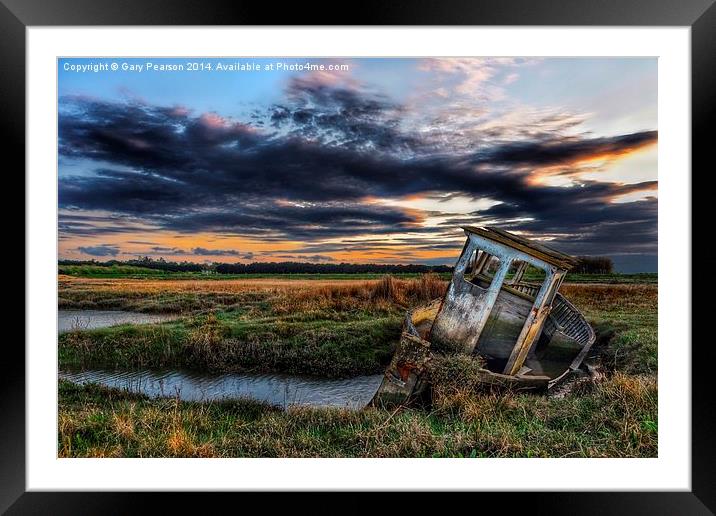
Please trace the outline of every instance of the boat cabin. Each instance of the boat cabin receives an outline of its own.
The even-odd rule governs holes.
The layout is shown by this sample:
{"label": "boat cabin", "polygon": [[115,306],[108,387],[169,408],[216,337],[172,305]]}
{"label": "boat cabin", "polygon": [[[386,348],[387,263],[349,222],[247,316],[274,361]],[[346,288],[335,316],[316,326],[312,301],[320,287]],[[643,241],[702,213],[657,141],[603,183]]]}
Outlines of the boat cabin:
{"label": "boat cabin", "polygon": [[432,353],[450,354],[454,353],[475,354],[483,358],[486,365],[484,370],[486,382],[549,388],[572,370],[578,368],[595,339],[594,332],[579,311],[558,292],[567,272],[578,263],[577,259],[538,243],[497,228],[467,226],[463,228],[467,239],[455,266],[451,281],[443,299],[407,313],[400,344],[375,399],[399,401],[421,385],[420,377]]}

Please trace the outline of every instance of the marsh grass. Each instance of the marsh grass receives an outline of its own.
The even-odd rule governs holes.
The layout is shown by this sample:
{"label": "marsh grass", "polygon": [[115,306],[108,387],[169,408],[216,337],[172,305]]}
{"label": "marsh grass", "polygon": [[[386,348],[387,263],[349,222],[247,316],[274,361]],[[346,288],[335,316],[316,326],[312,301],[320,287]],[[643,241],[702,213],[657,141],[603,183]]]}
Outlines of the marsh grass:
{"label": "marsh grass", "polygon": [[152,400],[93,385],[80,387],[66,382],[60,382],[59,455],[65,457],[125,456],[130,457],[544,457],[654,457],[657,453],[656,383],[653,378],[618,374],[584,392],[558,399],[506,392],[495,392],[467,395],[456,392],[440,399],[432,410],[408,408],[393,412],[372,408],[356,411],[302,407],[291,407],[285,411],[260,403],[247,400],[209,403],[181,402],[171,399]]}
{"label": "marsh grass", "polygon": [[173,313],[193,313],[210,309],[232,309],[262,305],[265,310],[277,313],[315,309],[332,309],[342,311],[348,309],[390,310],[410,302],[428,301],[443,294],[448,282],[435,274],[424,274],[415,278],[399,279],[393,276],[386,276],[376,279],[357,279],[335,280],[328,279],[294,280],[260,278],[252,279],[203,280],[118,279],[76,278],[62,275],[59,280],[59,309],[112,309],[144,312]]}
{"label": "marsh grass", "polygon": [[[569,285],[561,290],[587,317],[599,334],[594,349],[607,371],[600,382],[578,385],[571,394],[560,398],[507,391],[484,390],[472,376],[480,364],[467,357],[455,357],[430,372],[436,376],[431,405],[410,407],[391,412],[371,407],[361,411],[297,407],[284,410],[248,400],[206,403],[182,402],[172,399],[151,399],[93,385],[82,387],[60,381],[59,456],[200,457],[653,457],[657,455],[657,285]],[[60,364],[130,367],[190,367],[221,370],[244,369],[342,376],[381,371],[392,355],[406,306],[413,306],[442,295],[447,283],[439,278],[424,277],[407,280],[395,277],[364,281],[294,281],[176,282],[145,280],[135,285],[103,280],[89,286],[85,281],[61,288],[60,295],[71,299],[78,290],[85,299],[103,298],[127,310],[126,300],[160,303],[181,298],[181,305],[190,307],[183,319],[155,325],[127,326],[66,333],[60,337]]]}
{"label": "marsh grass", "polygon": [[[268,284],[262,281],[258,285],[234,282],[231,286],[210,282],[215,291],[203,292],[204,299],[192,314],[179,321],[152,325],[129,325],[86,331],[74,331],[60,336],[60,364],[64,366],[145,367],[183,367],[218,372],[246,370],[311,374],[332,377],[382,372],[393,352],[399,336],[404,307],[428,301],[443,294],[447,284],[434,275],[424,275],[419,278],[404,280],[388,276],[380,280],[342,283],[306,282],[291,282],[287,285]],[[196,285],[147,281],[138,289],[105,281],[98,286],[101,300],[113,294],[117,303],[125,303],[129,295],[145,294],[157,297],[196,296]],[[132,307],[121,304],[125,310]]]}
{"label": "marsh grass", "polygon": [[583,312],[594,328],[598,339],[594,347],[604,366],[614,371],[637,374],[655,374],[658,367],[658,285],[648,284],[635,285],[625,284],[623,285],[564,285],[560,291]]}
{"label": "marsh grass", "polygon": [[[155,298],[202,295],[204,300],[181,320],[152,325],[129,325],[85,331],[74,331],[60,336],[60,364],[69,366],[146,367],[186,367],[217,372],[243,370],[313,374],[324,376],[348,376],[381,372],[389,360],[399,336],[404,309],[443,296],[447,283],[433,274],[407,280],[386,276],[380,280],[337,282],[312,281],[268,282],[263,280],[218,282],[148,281],[127,285],[125,281],[102,280],[97,286],[101,298],[112,295],[123,303],[129,294]],[[657,287],[653,285],[565,285],[562,290],[585,314],[597,331],[599,339],[595,347],[608,369],[639,374],[656,372],[657,363]],[[85,279],[79,291],[87,289]]]}

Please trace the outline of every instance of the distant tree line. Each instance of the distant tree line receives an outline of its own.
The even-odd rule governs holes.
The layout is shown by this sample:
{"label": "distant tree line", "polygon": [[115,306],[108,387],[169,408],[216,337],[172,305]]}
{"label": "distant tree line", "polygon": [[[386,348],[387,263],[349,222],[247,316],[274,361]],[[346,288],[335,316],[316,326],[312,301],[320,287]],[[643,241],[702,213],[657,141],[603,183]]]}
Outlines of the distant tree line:
{"label": "distant tree line", "polygon": [[94,260],[58,260],[59,266],[66,265],[90,265],[107,267],[127,265],[171,272],[199,272],[208,268],[206,265],[183,261],[179,262],[166,261],[164,258],[154,259],[147,257],[124,261],[112,260],[101,262]]}
{"label": "distant tree line", "polygon": [[578,256],[579,264],[571,270],[572,273],[593,274],[609,274],[613,273],[613,262],[609,257]]}
{"label": "distant tree line", "polygon": [[190,262],[175,262],[167,261],[163,258],[155,259],[145,257],[143,258],[123,261],[111,260],[102,262],[94,260],[59,260],[58,265],[89,265],[105,267],[129,265],[170,272],[192,272],[211,271],[221,274],[293,274],[310,273],[321,274],[370,273],[393,274],[405,273],[452,272],[453,267],[444,265],[400,264],[309,263],[305,262],[257,262],[245,264],[241,263],[230,264],[226,263],[201,264]]}
{"label": "distant tree line", "polygon": [[329,263],[283,262],[256,262],[245,264],[240,263],[228,264],[223,263],[215,265],[216,272],[222,274],[276,274],[307,273],[340,274],[378,273],[385,274],[443,272],[452,272],[453,268],[445,265],[399,264],[379,264]]}
{"label": "distant tree line", "polygon": [[[89,265],[105,267],[128,265],[170,272],[215,272],[219,274],[300,274],[304,273],[321,274],[355,274],[368,273],[389,274],[412,273],[451,273],[454,267],[445,265],[401,264],[371,264],[337,263],[281,262],[225,263],[200,264],[186,261],[178,262],[168,261],[163,258],[154,259],[149,257],[144,257],[136,259],[123,261],[115,260],[101,261],[91,260],[59,260],[58,265]],[[613,262],[609,257],[578,256],[579,264],[570,272],[588,274],[613,274]]]}

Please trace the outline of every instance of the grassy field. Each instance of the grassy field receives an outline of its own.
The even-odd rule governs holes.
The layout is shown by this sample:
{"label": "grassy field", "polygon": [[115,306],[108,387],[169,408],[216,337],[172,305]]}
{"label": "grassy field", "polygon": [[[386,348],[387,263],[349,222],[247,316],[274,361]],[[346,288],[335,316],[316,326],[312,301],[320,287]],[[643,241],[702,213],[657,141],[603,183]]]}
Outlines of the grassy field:
{"label": "grassy field", "polygon": [[[649,457],[657,455],[657,285],[653,283],[600,284],[564,284],[562,291],[586,316],[598,332],[596,349],[607,373],[601,382],[584,385],[562,398],[507,392],[481,392],[463,377],[457,385],[445,379],[434,391],[432,405],[391,412],[373,408],[357,411],[296,407],[285,411],[251,401],[196,403],[152,399],[95,386],[82,387],[60,382],[59,456],[352,456]],[[180,366],[219,371],[236,370],[273,371],[339,376],[382,372],[394,349],[405,309],[441,295],[447,283],[436,276],[387,280],[321,278],[297,280],[271,278],[215,280],[103,279],[60,276],[60,308],[124,309],[151,312],[182,312],[178,321],[140,327],[126,326],[62,334],[59,347],[61,366],[146,367]],[[470,364],[459,365],[469,376]]]}
{"label": "grassy field", "polygon": [[[205,280],[248,279],[317,280],[350,280],[379,279],[385,274],[379,273],[274,273],[228,274],[193,272],[175,272],[138,266],[113,264],[109,266],[101,265],[58,265],[58,274],[62,276],[71,276],[81,278],[88,278],[141,279],[145,278],[175,280],[182,279]],[[393,275],[399,278],[418,278],[421,273],[397,273]],[[441,273],[442,279],[449,279],[451,273]]]}
{"label": "grassy field", "polygon": [[[91,265],[59,265],[58,270],[59,276],[69,276],[77,278],[103,279],[124,279],[201,280],[253,280],[260,279],[283,280],[371,280],[383,278],[384,274],[378,273],[338,273],[334,274],[314,273],[268,274],[208,274],[197,272],[172,272],[138,266],[122,265],[114,265],[109,266]],[[624,274],[618,273],[610,274],[568,274],[567,282],[584,283],[657,283],[657,273]],[[411,279],[420,277],[421,273],[397,273],[392,276],[401,279]],[[452,273],[438,273],[439,278],[446,280],[450,279]],[[536,277],[531,277],[529,273],[524,276],[524,280],[541,279]]]}
{"label": "grassy field", "polygon": [[444,291],[446,283],[434,276],[411,280],[391,280],[387,289],[383,280],[354,280],[337,282],[333,280],[270,280],[182,281],[60,279],[60,307],[118,309],[186,313],[183,319],[165,324],[137,326],[130,325],[67,333],[60,336],[60,366],[162,367],[179,366],[219,372],[235,370],[271,371],[329,376],[351,376],[381,372],[391,357],[400,332],[404,310],[408,306],[440,296]]}

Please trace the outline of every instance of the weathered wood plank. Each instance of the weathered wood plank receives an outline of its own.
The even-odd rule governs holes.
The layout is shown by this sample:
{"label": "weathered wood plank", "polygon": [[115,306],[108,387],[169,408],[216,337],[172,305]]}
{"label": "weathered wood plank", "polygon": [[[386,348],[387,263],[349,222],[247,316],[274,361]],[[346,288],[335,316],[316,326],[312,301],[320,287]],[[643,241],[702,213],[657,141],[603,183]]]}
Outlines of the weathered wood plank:
{"label": "weathered wood plank", "polygon": [[465,280],[463,276],[464,264],[461,271],[456,265],[456,271],[447,292],[432,328],[430,338],[433,345],[436,349],[471,354],[488,319],[497,298],[511,262],[510,257],[502,260],[490,286],[486,289]]}
{"label": "weathered wood plank", "polygon": [[533,256],[549,264],[568,271],[578,263],[577,259],[541,244],[513,234],[494,228],[487,228],[471,226],[463,226],[462,229],[468,232],[521,251],[531,256]]}
{"label": "weathered wood plank", "polygon": [[554,289],[564,273],[553,270],[549,270],[540,290],[537,295],[532,309],[525,322],[521,332],[517,340],[503,372],[508,375],[515,375],[522,366],[533,344],[535,343],[541,332],[545,321],[550,311],[550,303]]}

